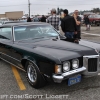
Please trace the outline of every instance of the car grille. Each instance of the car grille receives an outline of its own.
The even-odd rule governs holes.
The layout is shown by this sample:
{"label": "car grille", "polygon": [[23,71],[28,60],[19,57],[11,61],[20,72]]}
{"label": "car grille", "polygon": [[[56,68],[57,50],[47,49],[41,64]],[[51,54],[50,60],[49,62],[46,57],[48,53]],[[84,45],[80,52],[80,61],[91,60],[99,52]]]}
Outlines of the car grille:
{"label": "car grille", "polygon": [[90,58],[92,59],[88,59],[88,71],[91,72],[96,72],[97,70],[97,58]]}

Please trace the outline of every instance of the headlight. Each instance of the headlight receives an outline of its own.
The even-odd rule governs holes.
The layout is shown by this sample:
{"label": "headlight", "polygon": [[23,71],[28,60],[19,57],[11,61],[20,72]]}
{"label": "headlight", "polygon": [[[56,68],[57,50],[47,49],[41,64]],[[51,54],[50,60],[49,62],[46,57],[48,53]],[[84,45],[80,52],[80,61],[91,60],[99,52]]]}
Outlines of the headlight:
{"label": "headlight", "polygon": [[73,69],[77,69],[79,66],[79,61],[80,60],[76,59],[72,61],[72,67]]}
{"label": "headlight", "polygon": [[66,72],[70,70],[70,62],[68,61],[64,63],[63,64],[63,72]]}
{"label": "headlight", "polygon": [[57,74],[61,74],[62,72],[62,66],[60,65],[56,65],[55,68],[55,73]]}

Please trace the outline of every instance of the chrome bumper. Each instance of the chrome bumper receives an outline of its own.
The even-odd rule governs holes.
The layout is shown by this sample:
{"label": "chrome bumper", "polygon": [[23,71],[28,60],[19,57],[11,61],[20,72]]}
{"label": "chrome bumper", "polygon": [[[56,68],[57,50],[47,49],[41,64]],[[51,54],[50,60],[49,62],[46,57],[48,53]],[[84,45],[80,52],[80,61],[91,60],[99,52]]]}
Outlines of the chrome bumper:
{"label": "chrome bumper", "polygon": [[[59,83],[60,83],[65,79],[69,78],[70,76],[81,72],[82,75],[86,77],[89,77],[98,75],[99,71],[100,73],[99,60],[99,55],[90,55],[88,56],[83,56],[83,67],[73,70],[72,70],[68,72],[60,74],[62,75],[58,75],[54,74],[53,77],[52,75],[54,82]],[[95,66],[95,63],[92,67],[91,63],[89,66],[89,60],[91,60],[92,59],[97,59],[96,64]],[[90,71],[89,68],[96,68],[96,70],[92,71],[94,70]]]}
{"label": "chrome bumper", "polygon": [[67,78],[72,75],[82,72],[83,72],[87,69],[84,67],[82,67],[77,69],[64,73],[63,73],[60,75],[58,75],[54,74],[53,77],[54,82],[59,83],[60,83],[66,78]]}

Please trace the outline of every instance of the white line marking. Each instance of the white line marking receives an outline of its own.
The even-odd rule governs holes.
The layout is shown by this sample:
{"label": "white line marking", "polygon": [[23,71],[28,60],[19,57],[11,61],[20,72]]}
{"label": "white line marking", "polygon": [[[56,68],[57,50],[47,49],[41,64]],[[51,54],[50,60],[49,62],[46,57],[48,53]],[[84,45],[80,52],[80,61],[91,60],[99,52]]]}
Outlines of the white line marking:
{"label": "white line marking", "polygon": [[100,73],[97,74],[100,75]]}
{"label": "white line marking", "polygon": [[92,33],[83,32],[81,33],[86,34],[96,36],[100,36],[100,34],[96,34]]}

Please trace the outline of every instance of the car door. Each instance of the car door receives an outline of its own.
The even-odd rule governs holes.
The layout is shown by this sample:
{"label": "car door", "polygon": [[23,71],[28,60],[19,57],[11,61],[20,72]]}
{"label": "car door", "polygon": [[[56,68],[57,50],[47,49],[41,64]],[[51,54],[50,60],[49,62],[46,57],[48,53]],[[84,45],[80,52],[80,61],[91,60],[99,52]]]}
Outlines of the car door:
{"label": "car door", "polygon": [[[0,58],[8,62],[18,66],[20,64],[20,60],[17,60],[21,57],[20,54],[17,54],[16,51],[13,46],[14,46],[13,38],[12,31],[12,27],[7,26],[5,27],[1,27],[0,30]],[[17,58],[18,59],[15,58],[16,56]]]}

